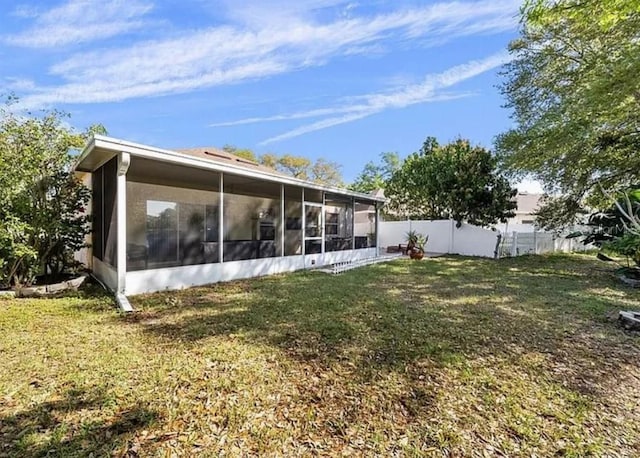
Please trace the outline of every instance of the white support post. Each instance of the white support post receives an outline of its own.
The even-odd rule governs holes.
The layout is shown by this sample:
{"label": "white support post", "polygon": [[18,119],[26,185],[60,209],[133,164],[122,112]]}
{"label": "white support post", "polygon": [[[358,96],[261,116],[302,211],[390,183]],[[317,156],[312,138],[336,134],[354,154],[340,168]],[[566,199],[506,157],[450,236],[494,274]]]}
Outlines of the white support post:
{"label": "white support post", "polygon": [[[305,240],[306,234],[306,219],[305,196],[305,190],[306,189],[302,188],[302,203],[301,201],[302,209],[302,255],[305,256],[306,254],[306,244]],[[306,262],[305,265],[306,267]]]}
{"label": "white support post", "polygon": [[515,257],[516,256],[518,255],[518,242],[517,231],[513,231],[513,235],[512,240],[513,240],[512,245],[512,251],[511,255]]}
{"label": "white support post", "polygon": [[281,202],[280,209],[280,229],[281,237],[280,235],[281,241],[280,245],[281,247],[280,252],[280,256],[285,256],[285,197],[285,189],[284,184],[281,184],[281,189],[280,198]]}
{"label": "white support post", "polygon": [[321,217],[321,225],[320,229],[321,237],[321,253],[324,254],[325,252],[325,197],[326,192],[322,191],[322,196]]}
{"label": "white support post", "polygon": [[116,187],[117,201],[117,244],[116,265],[117,277],[116,300],[121,309],[128,312],[133,310],[125,295],[126,291],[126,282],[127,260],[126,256],[127,248],[126,232],[127,227],[126,214],[127,207],[126,190],[126,176],[130,163],[130,154],[125,152],[120,152],[118,156],[117,179]]}
{"label": "white support post", "polygon": [[380,214],[378,202],[374,204],[375,212],[375,234],[376,252],[376,256],[380,256],[379,229],[379,224]]}
{"label": "white support post", "polygon": [[451,228],[450,231],[449,246],[448,253],[451,254],[455,253],[454,248],[455,250],[455,238],[456,222],[452,219],[450,219],[450,223]]}
{"label": "white support post", "polygon": [[218,230],[218,243],[219,263],[223,263],[224,248],[224,181],[223,174],[224,173],[220,172],[219,179],[219,207]]}
{"label": "white support post", "polygon": [[355,198],[351,196],[351,211],[352,209],[351,216],[351,230],[352,238],[351,236],[352,246],[352,250],[356,249],[355,248],[355,214],[356,216],[355,207]]}

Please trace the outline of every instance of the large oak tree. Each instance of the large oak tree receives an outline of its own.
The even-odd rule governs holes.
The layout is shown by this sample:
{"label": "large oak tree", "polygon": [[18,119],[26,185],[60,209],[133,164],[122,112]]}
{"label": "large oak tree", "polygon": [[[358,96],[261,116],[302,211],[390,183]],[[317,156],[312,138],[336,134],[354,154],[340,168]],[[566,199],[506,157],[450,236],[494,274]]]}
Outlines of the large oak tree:
{"label": "large oak tree", "polygon": [[584,204],[602,206],[600,186],[609,190],[626,188],[640,180],[640,0],[539,0],[527,2],[523,8],[520,37],[512,42],[509,49],[513,59],[506,67],[502,89],[516,126],[498,137],[496,145],[504,166],[515,175],[529,174],[542,181],[548,191],[562,194],[563,202],[548,201],[564,214],[553,216],[566,225]]}

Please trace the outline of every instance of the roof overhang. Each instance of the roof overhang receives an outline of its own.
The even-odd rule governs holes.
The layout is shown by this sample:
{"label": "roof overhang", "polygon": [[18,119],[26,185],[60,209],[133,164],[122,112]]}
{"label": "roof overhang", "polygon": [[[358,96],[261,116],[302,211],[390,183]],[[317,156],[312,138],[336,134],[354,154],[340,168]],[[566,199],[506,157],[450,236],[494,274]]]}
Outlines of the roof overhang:
{"label": "roof overhang", "polygon": [[358,199],[383,203],[387,202],[385,198],[331,186],[326,186],[308,181],[259,170],[251,170],[232,164],[227,164],[207,159],[203,159],[173,151],[135,143],[100,135],[93,135],[78,158],[74,167],[75,171],[92,172],[96,170],[121,152],[129,153],[132,157],[139,157],[178,165],[232,174],[296,186],[319,190],[353,197]]}

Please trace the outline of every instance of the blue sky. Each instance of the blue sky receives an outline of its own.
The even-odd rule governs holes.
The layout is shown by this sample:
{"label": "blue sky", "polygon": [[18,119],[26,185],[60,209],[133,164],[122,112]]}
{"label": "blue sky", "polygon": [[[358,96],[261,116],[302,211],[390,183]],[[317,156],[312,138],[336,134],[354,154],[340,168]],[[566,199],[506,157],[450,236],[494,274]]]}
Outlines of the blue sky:
{"label": "blue sky", "polygon": [[263,152],[288,153],[315,158],[322,157],[340,163],[345,180],[351,180],[368,160],[376,160],[382,151],[398,151],[403,157],[419,148],[427,135],[445,142],[461,136],[491,148],[494,136],[510,126],[509,114],[497,89],[499,68],[508,58],[505,47],[517,34],[519,1],[507,0],[437,1],[245,0],[97,0],[17,1],[0,12],[0,76],[4,89],[18,94],[25,109],[58,108],[71,113],[71,123],[78,128],[102,122],[111,136],[167,148],[233,145]]}

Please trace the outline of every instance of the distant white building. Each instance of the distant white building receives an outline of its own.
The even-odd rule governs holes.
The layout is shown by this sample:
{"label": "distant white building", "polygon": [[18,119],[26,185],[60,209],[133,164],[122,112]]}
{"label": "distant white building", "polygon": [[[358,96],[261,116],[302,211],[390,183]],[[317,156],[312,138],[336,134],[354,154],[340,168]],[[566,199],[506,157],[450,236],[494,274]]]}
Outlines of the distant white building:
{"label": "distant white building", "polygon": [[540,207],[543,194],[536,194],[524,192],[519,192],[516,198],[517,204],[517,208],[515,211],[515,216],[508,220],[508,225],[517,224],[528,224],[532,225],[535,223],[536,217],[535,213]]}
{"label": "distant white building", "polygon": [[[535,213],[539,208],[541,206],[543,194],[535,193],[519,192],[516,197],[517,205],[514,217],[508,219],[506,224],[502,223],[498,225],[501,230],[504,230],[506,226],[512,227],[515,225],[528,225],[533,226],[535,223],[536,217]],[[380,198],[384,199],[384,189],[379,189],[370,193],[375,198]],[[398,215],[396,213],[387,209],[383,209],[382,218],[384,220],[384,214]],[[360,218],[364,218],[364,215],[360,215]],[[355,222],[365,222],[363,220]]]}

